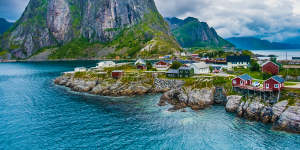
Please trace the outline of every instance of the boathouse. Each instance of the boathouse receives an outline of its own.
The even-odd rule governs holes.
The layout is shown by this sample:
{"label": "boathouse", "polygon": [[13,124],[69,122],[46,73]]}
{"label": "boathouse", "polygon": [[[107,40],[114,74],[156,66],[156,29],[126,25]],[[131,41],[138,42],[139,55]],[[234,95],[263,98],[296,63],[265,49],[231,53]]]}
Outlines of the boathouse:
{"label": "boathouse", "polygon": [[284,84],[285,80],[282,78],[278,76],[274,76],[264,82],[264,89],[267,90],[278,91],[282,90],[283,87],[284,89]]}
{"label": "boathouse", "polygon": [[245,74],[240,76],[239,76],[235,78],[232,80],[232,84],[234,87],[239,86],[253,85],[252,84],[252,79],[253,81],[252,77],[247,74]]}
{"label": "boathouse", "polygon": [[267,73],[274,75],[280,74],[279,73],[280,66],[277,64],[271,61],[268,61],[262,65],[262,72]]}
{"label": "boathouse", "polygon": [[178,78],[179,76],[179,70],[177,69],[170,69],[166,72],[166,76],[170,78]]}
{"label": "boathouse", "polygon": [[181,78],[185,78],[190,77],[194,75],[194,68],[190,67],[183,66],[179,68],[179,77]]}
{"label": "boathouse", "polygon": [[120,70],[116,70],[112,71],[112,77],[115,79],[119,79],[124,75],[124,71]]}

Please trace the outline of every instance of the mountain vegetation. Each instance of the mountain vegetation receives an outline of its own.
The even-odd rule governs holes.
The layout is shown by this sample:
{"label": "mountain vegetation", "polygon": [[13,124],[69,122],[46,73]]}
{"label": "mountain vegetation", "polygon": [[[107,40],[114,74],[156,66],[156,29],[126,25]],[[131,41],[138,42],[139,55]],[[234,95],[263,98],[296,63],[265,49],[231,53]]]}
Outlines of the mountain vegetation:
{"label": "mountain vegetation", "polygon": [[181,50],[174,37],[173,37],[167,24],[159,13],[155,5],[154,0],[124,0],[120,1],[112,0],[90,1],[75,0],[30,0],[28,6],[20,19],[14,24],[12,28],[3,34],[0,38],[0,59],[26,59],[34,55],[38,55],[47,51],[49,54],[49,59],[81,59],[119,56],[124,58],[145,57],[153,57],[165,54],[172,54]]}
{"label": "mountain vegetation", "polygon": [[229,48],[233,47],[233,45],[218,35],[214,28],[208,26],[208,24],[204,22],[200,22],[197,18],[189,17],[183,20],[175,17],[172,18],[165,18],[165,19],[168,23],[171,29],[172,34],[173,34],[180,45],[185,48],[205,47],[212,48],[221,48],[225,47]]}

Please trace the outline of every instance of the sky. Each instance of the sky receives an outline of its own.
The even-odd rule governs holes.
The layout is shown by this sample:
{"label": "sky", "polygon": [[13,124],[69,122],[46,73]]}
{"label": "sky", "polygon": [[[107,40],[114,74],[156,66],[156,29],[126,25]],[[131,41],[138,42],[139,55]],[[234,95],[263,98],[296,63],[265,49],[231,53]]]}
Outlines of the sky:
{"label": "sky", "polygon": [[[225,38],[247,36],[253,36],[272,41],[283,41],[289,38],[300,36],[300,0],[155,0],[157,6],[161,14],[165,17],[177,17],[183,19],[189,16],[197,18],[201,21],[206,22],[211,26],[215,28],[220,35]],[[0,0],[0,16],[9,20],[14,21],[18,19],[24,10],[29,0]]]}

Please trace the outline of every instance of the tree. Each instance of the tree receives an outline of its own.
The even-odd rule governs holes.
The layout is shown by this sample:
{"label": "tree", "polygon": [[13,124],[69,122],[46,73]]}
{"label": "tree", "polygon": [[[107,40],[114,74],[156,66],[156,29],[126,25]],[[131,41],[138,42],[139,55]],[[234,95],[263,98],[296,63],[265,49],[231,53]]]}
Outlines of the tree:
{"label": "tree", "polygon": [[147,70],[151,70],[153,67],[150,61],[148,61],[146,62]]}
{"label": "tree", "polygon": [[256,62],[258,61],[253,60],[252,59],[250,63],[251,67],[250,65],[250,71],[259,71],[260,67],[258,63]]}
{"label": "tree", "polygon": [[176,61],[174,61],[171,66],[170,68],[173,69],[179,69],[182,65],[180,62]]}

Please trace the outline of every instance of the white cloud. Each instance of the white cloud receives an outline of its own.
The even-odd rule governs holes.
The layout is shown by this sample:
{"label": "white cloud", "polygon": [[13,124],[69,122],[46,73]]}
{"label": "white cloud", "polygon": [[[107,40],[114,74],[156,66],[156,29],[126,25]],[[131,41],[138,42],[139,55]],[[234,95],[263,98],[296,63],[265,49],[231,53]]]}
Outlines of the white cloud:
{"label": "white cloud", "polygon": [[300,0],[155,0],[158,8],[164,16],[175,16],[181,18],[189,16],[195,17],[202,21],[208,22],[208,24],[214,27],[220,35],[226,38],[234,36],[255,36],[274,41],[281,41],[289,37],[300,36]]}

